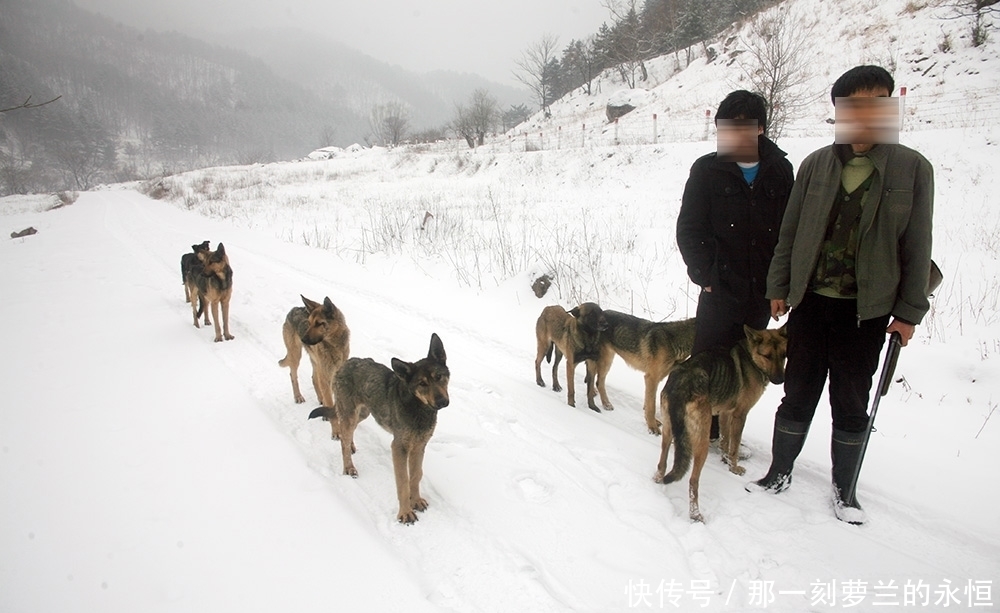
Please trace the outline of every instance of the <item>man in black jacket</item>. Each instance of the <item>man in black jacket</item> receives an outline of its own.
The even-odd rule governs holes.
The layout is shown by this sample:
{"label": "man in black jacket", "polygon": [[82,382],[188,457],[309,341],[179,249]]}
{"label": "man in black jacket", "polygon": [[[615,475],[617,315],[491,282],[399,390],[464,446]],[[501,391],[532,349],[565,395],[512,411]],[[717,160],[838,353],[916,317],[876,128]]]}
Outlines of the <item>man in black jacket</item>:
{"label": "man in black jacket", "polygon": [[[715,346],[730,347],[744,336],[743,324],[759,330],[766,328],[771,314],[769,301],[765,297],[767,275],[789,194],[794,180],[793,169],[784,152],[765,136],[767,117],[765,100],[758,94],[740,90],[729,94],[720,105],[715,117],[720,150],[695,160],[686,184],[677,223],[677,242],[691,281],[701,288],[696,315],[696,332],[692,355]],[[718,417],[713,417],[711,439],[718,439]]]}

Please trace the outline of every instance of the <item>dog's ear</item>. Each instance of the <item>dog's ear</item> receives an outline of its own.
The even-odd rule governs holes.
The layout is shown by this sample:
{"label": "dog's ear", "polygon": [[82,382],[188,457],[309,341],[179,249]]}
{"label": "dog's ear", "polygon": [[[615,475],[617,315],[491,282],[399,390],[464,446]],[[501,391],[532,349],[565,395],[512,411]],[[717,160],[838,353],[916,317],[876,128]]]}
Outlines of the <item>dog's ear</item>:
{"label": "dog's ear", "polygon": [[320,306],[320,304],[316,302],[312,301],[300,294],[300,299],[301,297],[303,303],[307,309],[310,313]]}
{"label": "dog's ear", "polygon": [[196,254],[198,253],[202,246],[203,245],[196,244],[191,246],[193,252]]}
{"label": "dog's ear", "polygon": [[579,318],[580,316],[580,307],[578,306],[567,312],[575,318]]}
{"label": "dog's ear", "polygon": [[226,255],[224,245],[221,243],[219,243],[217,248],[215,252],[215,257],[218,259],[224,258]]}
{"label": "dog's ear", "polygon": [[744,325],[744,330],[746,337],[751,343],[758,342],[761,340],[762,336],[759,331],[745,324]]}
{"label": "dog's ear", "polygon": [[412,373],[412,364],[406,362],[394,357],[391,360],[392,369],[396,375],[398,377],[404,381],[408,381]]}
{"label": "dog's ear", "polygon": [[325,315],[329,318],[333,318],[336,313],[337,309],[336,307],[329,298],[330,297],[325,297],[323,304],[324,310]]}
{"label": "dog's ear", "polygon": [[432,333],[428,355],[427,357],[435,360],[443,364],[446,362],[446,353],[441,340],[436,333]]}

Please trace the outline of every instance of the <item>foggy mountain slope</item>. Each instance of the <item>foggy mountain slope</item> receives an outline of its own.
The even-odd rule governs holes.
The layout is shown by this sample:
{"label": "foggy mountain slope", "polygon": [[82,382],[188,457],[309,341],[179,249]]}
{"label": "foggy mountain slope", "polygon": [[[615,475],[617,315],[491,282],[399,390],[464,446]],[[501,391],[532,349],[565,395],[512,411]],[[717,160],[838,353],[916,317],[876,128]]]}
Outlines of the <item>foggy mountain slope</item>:
{"label": "foggy mountain slope", "polygon": [[[0,14],[0,53],[3,63],[0,104],[20,103],[30,94],[37,102],[61,95],[59,102],[32,113],[11,114],[4,123],[7,152],[42,150],[30,164],[61,168],[55,152],[75,142],[83,148],[104,149],[101,167],[119,169],[144,165],[190,167],[196,163],[237,161],[255,151],[262,160],[298,155],[319,145],[319,136],[324,125],[335,125],[347,144],[361,137],[360,120],[343,106],[326,101],[281,77],[255,58],[174,33],[141,32],[56,0],[9,0]],[[91,125],[92,133],[83,132],[82,124]]]}
{"label": "foggy mountain slope", "polygon": [[[0,13],[0,108],[20,105],[29,95],[36,104],[60,96],[58,102],[29,112],[7,113],[0,129],[1,194],[88,188],[99,183],[154,176],[198,167],[297,158],[320,146],[363,143],[370,132],[368,117],[372,104],[398,99],[414,110],[412,129],[443,126],[454,112],[454,103],[477,87],[492,87],[483,79],[470,75],[416,75],[367,57],[344,46],[309,39],[292,46],[293,34],[244,33],[242,43],[262,45],[274,51],[268,62],[232,47],[214,44],[174,32],[140,31],[61,0],[8,0]],[[497,86],[508,99],[517,99],[517,90]]]}
{"label": "foggy mountain slope", "polygon": [[300,30],[286,28],[270,30],[243,30],[217,36],[216,40],[228,47],[241,50],[261,60],[279,74],[325,99],[336,100],[365,118],[373,105],[393,100],[401,101],[409,108],[412,127],[415,131],[442,126],[453,119],[455,103],[464,103],[476,88],[489,90],[502,108],[528,102],[527,91],[490,81],[474,74],[439,71],[417,73],[381,61],[328,38]]}

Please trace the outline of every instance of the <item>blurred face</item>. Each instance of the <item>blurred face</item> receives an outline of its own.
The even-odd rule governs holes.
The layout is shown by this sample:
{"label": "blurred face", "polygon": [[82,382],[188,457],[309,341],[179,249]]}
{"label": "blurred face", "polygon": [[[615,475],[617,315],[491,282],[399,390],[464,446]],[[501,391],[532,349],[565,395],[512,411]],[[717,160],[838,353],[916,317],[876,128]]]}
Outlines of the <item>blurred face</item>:
{"label": "blurred face", "polygon": [[758,136],[763,134],[763,127],[759,126],[757,119],[720,119],[716,121],[717,129],[717,150],[719,159],[723,161],[754,163],[759,162],[758,149]]}
{"label": "blurred face", "polygon": [[889,97],[889,92],[884,89],[857,92],[848,97],[837,97],[835,104],[835,143],[852,145],[853,151],[858,154],[868,152],[875,144],[898,144],[899,140],[898,130],[899,124],[899,99]]}

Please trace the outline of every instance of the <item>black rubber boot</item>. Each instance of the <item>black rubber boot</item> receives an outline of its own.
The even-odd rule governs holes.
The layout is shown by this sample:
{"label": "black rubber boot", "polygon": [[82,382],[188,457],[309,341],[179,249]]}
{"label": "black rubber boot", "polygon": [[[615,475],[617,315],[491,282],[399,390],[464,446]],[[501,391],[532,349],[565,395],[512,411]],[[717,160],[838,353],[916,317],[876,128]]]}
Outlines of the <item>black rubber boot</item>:
{"label": "black rubber boot", "polygon": [[809,422],[795,422],[776,416],[775,420],[772,443],[772,463],[766,475],[761,479],[746,485],[745,489],[749,492],[765,490],[775,493],[782,492],[790,486],[792,480],[791,475],[794,462],[802,449],[810,426]]}
{"label": "black rubber boot", "polygon": [[849,500],[846,495],[861,457],[865,433],[852,433],[834,429],[831,442],[832,472],[834,491],[834,497],[833,502],[835,515],[842,521],[857,525],[863,524],[868,519],[857,499],[856,492],[851,493]]}

